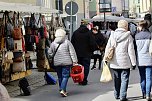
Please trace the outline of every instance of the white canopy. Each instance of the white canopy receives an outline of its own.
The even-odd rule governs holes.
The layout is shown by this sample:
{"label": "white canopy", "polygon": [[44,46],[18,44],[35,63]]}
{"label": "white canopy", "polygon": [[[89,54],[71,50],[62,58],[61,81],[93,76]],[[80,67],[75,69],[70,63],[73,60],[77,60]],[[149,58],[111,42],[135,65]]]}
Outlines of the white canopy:
{"label": "white canopy", "polygon": [[47,8],[38,6],[34,6],[30,4],[16,3],[12,3],[0,2],[0,10],[3,11],[7,11],[5,10],[10,11],[22,12],[25,13],[25,12],[28,13],[26,12],[31,13],[58,13],[58,10]]}
{"label": "white canopy", "polygon": [[[110,22],[118,22],[118,21],[123,19],[129,21],[129,22],[133,20],[132,19],[126,18],[125,19],[122,15],[121,17],[109,15],[107,16],[105,16],[106,23],[107,21]],[[91,22],[96,21],[96,22],[100,21],[104,21],[104,16],[102,15],[96,15],[98,16],[94,16],[92,19],[88,20]]]}

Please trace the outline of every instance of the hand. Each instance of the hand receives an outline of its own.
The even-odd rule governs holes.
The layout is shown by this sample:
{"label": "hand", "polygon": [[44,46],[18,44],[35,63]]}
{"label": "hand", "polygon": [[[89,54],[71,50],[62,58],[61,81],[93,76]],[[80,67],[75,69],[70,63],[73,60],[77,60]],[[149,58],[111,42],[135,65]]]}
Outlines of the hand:
{"label": "hand", "polygon": [[73,66],[74,66],[79,64],[77,62],[73,62]]}
{"label": "hand", "polygon": [[133,68],[131,69],[135,70],[136,66],[137,65],[131,67]]}
{"label": "hand", "polygon": [[109,63],[107,61],[103,61],[107,64]]}

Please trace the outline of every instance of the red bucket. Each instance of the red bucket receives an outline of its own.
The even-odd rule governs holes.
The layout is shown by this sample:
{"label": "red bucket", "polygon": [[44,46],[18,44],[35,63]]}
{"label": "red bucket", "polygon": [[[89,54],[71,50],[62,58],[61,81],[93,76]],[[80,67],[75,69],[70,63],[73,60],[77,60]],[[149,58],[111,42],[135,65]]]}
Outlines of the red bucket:
{"label": "red bucket", "polygon": [[74,83],[78,83],[83,81],[84,77],[84,67],[81,65],[77,65],[73,67],[72,68],[70,75],[72,78],[74,82]]}

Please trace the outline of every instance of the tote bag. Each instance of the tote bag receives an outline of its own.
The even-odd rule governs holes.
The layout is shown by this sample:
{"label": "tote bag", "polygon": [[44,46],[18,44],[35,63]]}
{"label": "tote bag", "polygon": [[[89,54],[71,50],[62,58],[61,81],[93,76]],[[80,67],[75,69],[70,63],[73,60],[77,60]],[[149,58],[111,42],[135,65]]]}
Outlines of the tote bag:
{"label": "tote bag", "polygon": [[100,79],[100,82],[108,82],[112,80],[112,76],[108,66],[104,61],[103,64],[103,68]]}
{"label": "tote bag", "polygon": [[111,39],[112,45],[108,50],[104,57],[105,60],[107,61],[111,61],[113,58],[115,50],[117,43],[114,37],[114,31],[111,35]]}

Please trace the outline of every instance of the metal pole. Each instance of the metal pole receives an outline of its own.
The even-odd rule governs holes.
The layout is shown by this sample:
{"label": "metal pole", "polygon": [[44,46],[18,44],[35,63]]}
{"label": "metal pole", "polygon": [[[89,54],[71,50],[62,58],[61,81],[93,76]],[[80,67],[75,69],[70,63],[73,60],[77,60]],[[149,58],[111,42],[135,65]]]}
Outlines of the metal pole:
{"label": "metal pole", "polygon": [[[105,12],[106,8],[103,8],[104,16],[104,29],[106,32],[106,16]],[[104,0],[104,4],[105,4],[105,0]]]}
{"label": "metal pole", "polygon": [[73,11],[72,6],[72,1],[74,0],[71,0],[71,5],[70,9],[71,7],[70,18],[70,40],[71,40],[73,29],[72,27],[74,26],[71,24],[73,24],[72,17],[72,12],[73,14],[72,9]]}

